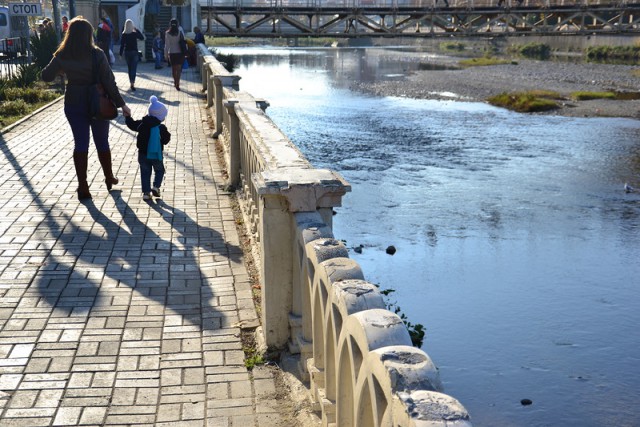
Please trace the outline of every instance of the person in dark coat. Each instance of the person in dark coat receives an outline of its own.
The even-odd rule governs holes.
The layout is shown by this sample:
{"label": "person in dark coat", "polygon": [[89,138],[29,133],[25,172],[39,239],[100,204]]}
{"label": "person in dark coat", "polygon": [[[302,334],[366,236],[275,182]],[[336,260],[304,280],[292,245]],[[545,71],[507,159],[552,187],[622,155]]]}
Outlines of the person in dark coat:
{"label": "person in dark coat", "polygon": [[96,43],[99,48],[102,49],[105,54],[108,61],[109,66],[113,65],[112,62],[110,53],[111,45],[111,28],[106,18],[102,17],[100,22],[96,31]]}
{"label": "person in dark coat", "polygon": [[112,187],[120,181],[112,173],[112,158],[108,139],[109,135],[109,121],[91,118],[89,112],[89,87],[95,82],[101,83],[109,96],[126,117],[131,114],[130,110],[123,99],[117,87],[114,76],[104,52],[96,47],[93,40],[93,26],[87,21],[79,16],[69,21],[69,26],[61,43],[50,62],[41,72],[42,79],[47,82],[51,82],[59,75],[65,75],[67,80],[64,102],[64,111],[73,133],[74,141],[74,149],[73,156],[78,182],[77,194],[79,199],[92,199],[87,180],[88,153],[91,130],[105,178],[106,187],[110,191]]}
{"label": "person in dark coat", "polygon": [[124,54],[128,69],[128,73],[130,84],[130,89],[135,92],[135,82],[137,70],[137,66],[139,61],[138,40],[144,40],[144,36],[142,34],[134,25],[133,20],[127,19],[124,26],[124,30],[122,34],[120,48],[120,56]]}

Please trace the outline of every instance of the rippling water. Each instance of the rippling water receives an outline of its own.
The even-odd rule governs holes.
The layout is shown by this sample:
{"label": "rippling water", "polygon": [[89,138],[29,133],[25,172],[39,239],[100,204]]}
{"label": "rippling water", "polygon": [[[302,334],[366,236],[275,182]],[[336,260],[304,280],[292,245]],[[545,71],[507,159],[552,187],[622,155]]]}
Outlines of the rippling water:
{"label": "rippling water", "polygon": [[[363,254],[350,253],[362,266],[368,281],[396,290],[393,297],[412,322],[424,324],[428,332],[423,348],[440,368],[445,390],[466,405],[476,426],[639,426],[640,420],[638,405],[640,374],[640,195],[622,191],[625,181],[640,188],[640,121],[621,119],[583,119],[516,114],[480,103],[430,101],[365,96],[348,90],[354,80],[398,79],[418,66],[396,60],[385,62],[386,52],[380,49],[339,50],[239,49],[220,49],[242,56],[240,88],[271,102],[267,112],[315,165],[340,171],[353,186],[335,217],[335,234],[350,246],[364,245]],[[385,255],[385,248],[392,243],[398,250],[394,256]],[[529,407],[519,404],[524,397],[534,402]]]}

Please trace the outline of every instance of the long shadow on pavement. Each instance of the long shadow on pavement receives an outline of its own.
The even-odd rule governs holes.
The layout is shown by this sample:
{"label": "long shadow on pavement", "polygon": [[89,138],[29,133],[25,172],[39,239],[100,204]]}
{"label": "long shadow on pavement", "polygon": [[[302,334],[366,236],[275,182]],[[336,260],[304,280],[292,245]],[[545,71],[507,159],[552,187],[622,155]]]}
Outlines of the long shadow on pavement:
{"label": "long shadow on pavement", "polygon": [[[212,315],[215,308],[211,303],[214,296],[207,287],[203,286],[207,280],[199,266],[199,250],[221,255],[236,262],[240,261],[236,251],[228,251],[222,235],[216,230],[200,225],[184,212],[163,203],[163,209],[154,204],[149,204],[173,230],[155,230],[142,221],[117,192],[111,192],[112,197],[125,225],[119,225],[106,215],[91,201],[84,203],[93,220],[104,228],[104,234],[94,226],[91,230],[66,226],[59,236],[66,253],[76,257],[76,264],[71,272],[69,281],[63,286],[57,274],[54,287],[48,274],[39,275],[38,286],[44,299],[57,310],[73,310],[74,314],[108,302],[101,301],[100,282],[96,269],[104,269],[104,279],[112,279],[108,289],[124,284],[146,298],[164,306],[182,317],[182,321],[174,320],[172,326],[193,325],[205,330],[220,329],[221,317]],[[170,238],[163,238],[160,234],[169,234]],[[107,258],[104,253],[111,253]],[[71,217],[69,223],[74,224]]]}
{"label": "long shadow on pavement", "polygon": [[215,261],[209,263],[209,271],[218,269],[224,274],[229,273],[228,262],[241,262],[239,248],[224,241],[224,236],[214,229],[200,225],[185,213],[166,204],[149,208],[151,212],[157,212],[162,221],[169,225],[162,235],[140,220],[134,211],[115,191],[111,195],[124,224],[120,225],[102,212],[92,200],[84,204],[94,223],[81,220],[82,209],[76,209],[75,203],[46,204],[30,182],[20,163],[7,146],[2,143],[2,151],[24,187],[32,197],[33,203],[44,217],[35,227],[31,240],[42,241],[41,245],[49,248],[48,256],[34,275],[34,282],[42,299],[56,312],[55,316],[85,316],[94,308],[109,305],[113,297],[112,289],[125,285],[134,290],[141,296],[171,310],[183,318],[180,322],[174,318],[174,322],[196,326],[204,330],[219,329],[224,314],[215,312],[214,296],[207,281],[209,277],[202,270],[199,264],[202,251],[215,257]]}

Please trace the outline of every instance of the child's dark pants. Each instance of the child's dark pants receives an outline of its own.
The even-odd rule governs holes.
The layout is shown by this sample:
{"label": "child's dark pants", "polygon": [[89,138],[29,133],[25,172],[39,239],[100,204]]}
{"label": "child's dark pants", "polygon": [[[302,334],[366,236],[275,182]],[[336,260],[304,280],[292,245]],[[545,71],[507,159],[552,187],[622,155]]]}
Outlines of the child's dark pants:
{"label": "child's dark pants", "polygon": [[138,160],[140,167],[142,191],[144,195],[151,192],[151,179],[152,171],[155,172],[153,183],[153,187],[160,188],[165,173],[165,169],[162,160],[157,160],[147,159],[146,153],[138,152]]}

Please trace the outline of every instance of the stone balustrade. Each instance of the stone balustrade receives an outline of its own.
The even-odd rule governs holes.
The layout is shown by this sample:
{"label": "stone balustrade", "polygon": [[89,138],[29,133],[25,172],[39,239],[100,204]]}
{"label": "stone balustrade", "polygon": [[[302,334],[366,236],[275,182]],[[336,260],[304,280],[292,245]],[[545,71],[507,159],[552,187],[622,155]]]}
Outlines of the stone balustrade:
{"label": "stone balustrade", "polygon": [[267,103],[239,90],[239,77],[226,71],[203,45],[198,45],[198,66],[217,138],[223,148],[228,178],[227,187],[236,191],[259,242],[262,327],[266,344],[273,348],[288,348],[293,354],[300,354],[299,374],[309,385],[312,398],[325,426],[349,427],[354,426],[471,426],[468,413],[456,399],[443,393],[438,370],[426,353],[412,346],[407,327],[396,314],[387,310],[382,295],[376,286],[366,281],[359,265],[349,257],[347,248],[333,236],[332,225],[333,208],[339,206],[350,185],[335,171],[314,168],[291,141],[278,129],[265,113]]}

